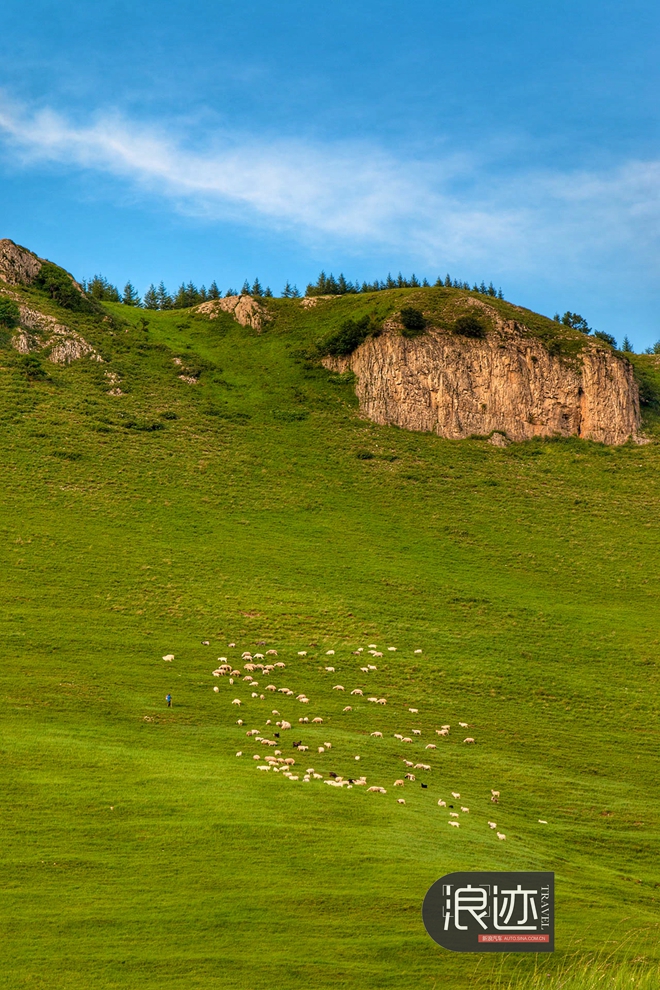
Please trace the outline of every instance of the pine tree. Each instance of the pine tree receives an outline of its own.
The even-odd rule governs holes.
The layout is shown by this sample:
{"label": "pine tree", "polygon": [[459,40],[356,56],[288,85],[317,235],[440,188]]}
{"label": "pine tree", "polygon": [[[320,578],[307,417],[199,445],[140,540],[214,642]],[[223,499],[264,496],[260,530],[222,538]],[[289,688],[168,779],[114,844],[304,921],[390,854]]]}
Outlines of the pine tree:
{"label": "pine tree", "polygon": [[145,309],[156,310],[159,308],[158,295],[156,288],[153,283],[149,287],[144,296],[143,303]]}
{"label": "pine tree", "polygon": [[233,288],[229,287],[226,291],[225,296],[225,298],[231,297],[236,295],[238,294]]}
{"label": "pine tree", "polygon": [[413,273],[408,283],[409,287],[414,288],[420,287],[420,284],[415,274]]}
{"label": "pine tree", "polygon": [[203,284],[200,288],[199,293],[199,297],[201,302],[202,302],[206,301],[207,297],[207,291],[204,285]]}
{"label": "pine tree", "polygon": [[422,282],[422,287],[430,287],[430,283],[428,281],[426,277],[425,276]]}
{"label": "pine tree", "polygon": [[497,298],[503,300],[503,295],[501,287],[498,290]]}
{"label": "pine tree", "polygon": [[288,280],[287,280],[286,284],[282,292],[282,298],[291,298],[292,288]]}
{"label": "pine tree", "polygon": [[482,294],[486,295],[487,293],[487,288],[483,280],[482,281],[478,291]]}
{"label": "pine tree", "polygon": [[141,305],[141,299],[139,294],[130,281],[128,281],[125,286],[123,292],[122,303],[127,306],[138,307]]}
{"label": "pine tree", "polygon": [[211,300],[216,300],[220,298],[220,293],[219,289],[215,280],[211,284],[208,291],[208,298]]}
{"label": "pine tree", "polygon": [[272,298],[273,296],[272,290],[267,285],[263,292],[264,298]]}
{"label": "pine tree", "polygon": [[300,293],[297,287],[298,286],[294,284],[294,285],[291,290],[291,298],[300,298]]}
{"label": "pine tree", "polygon": [[257,276],[254,281],[252,286],[251,293],[254,297],[259,297],[263,296],[263,288]]}
{"label": "pine tree", "polygon": [[157,291],[158,310],[168,310],[172,308],[173,304],[173,300],[167,291],[163,281],[160,281]]}
{"label": "pine tree", "polygon": [[347,293],[349,290],[349,284],[346,279],[342,272],[337,281],[337,293],[342,295]]}
{"label": "pine tree", "polygon": [[492,280],[489,284],[488,289],[488,295],[491,297],[496,297],[497,293],[492,282]]}
{"label": "pine tree", "polygon": [[241,294],[247,295],[251,295],[251,288],[248,281],[246,279],[241,290]]}
{"label": "pine tree", "polygon": [[445,287],[452,287],[452,284],[453,285],[451,276],[447,272],[444,283]]}
{"label": "pine tree", "polygon": [[634,353],[634,349],[626,333],[623,339],[621,350],[628,353]]}

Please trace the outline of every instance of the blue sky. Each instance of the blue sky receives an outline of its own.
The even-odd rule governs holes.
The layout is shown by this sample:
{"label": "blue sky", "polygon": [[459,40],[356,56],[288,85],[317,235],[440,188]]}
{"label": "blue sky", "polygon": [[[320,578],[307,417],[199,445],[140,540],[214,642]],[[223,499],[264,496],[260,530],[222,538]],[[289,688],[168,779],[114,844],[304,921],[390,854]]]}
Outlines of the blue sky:
{"label": "blue sky", "polygon": [[660,132],[657,96],[660,71],[660,7],[652,2],[554,2],[540,6],[519,0],[430,2],[226,2],[5,2],[0,43],[0,233],[62,264],[80,278],[100,272],[121,285],[129,278],[141,289],[162,278],[171,289],[183,280],[237,287],[256,276],[279,292],[287,278],[302,287],[322,269],[370,280],[400,271],[433,278],[440,273],[501,285],[506,298],[549,314],[567,309],[581,312],[592,325],[642,348],[660,338],[659,288],[660,236]]}

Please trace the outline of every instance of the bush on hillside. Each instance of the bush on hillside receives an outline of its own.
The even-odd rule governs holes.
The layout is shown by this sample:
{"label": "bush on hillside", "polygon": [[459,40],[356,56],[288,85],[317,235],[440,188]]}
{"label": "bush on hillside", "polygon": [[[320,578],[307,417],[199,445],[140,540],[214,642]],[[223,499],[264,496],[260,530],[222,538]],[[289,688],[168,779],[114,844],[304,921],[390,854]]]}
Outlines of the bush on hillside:
{"label": "bush on hillside", "polygon": [[426,329],[427,324],[422,312],[416,308],[410,307],[403,307],[400,313],[400,320],[403,325],[402,336],[409,338],[413,338],[423,334]]}
{"label": "bush on hillside", "polygon": [[368,315],[358,320],[348,319],[342,323],[339,329],[324,339],[321,344],[321,351],[332,356],[346,356],[350,354],[366,340],[368,336],[373,335],[375,330]]}
{"label": "bush on hillside", "polygon": [[617,344],[616,339],[612,335],[607,333],[603,331],[595,331],[593,336],[601,341],[610,345],[611,347],[616,348]]}
{"label": "bush on hillside", "polygon": [[20,361],[20,367],[23,373],[29,381],[45,380],[49,377],[38,356],[34,354],[23,355]]}
{"label": "bush on hillside", "polygon": [[457,318],[454,325],[454,332],[458,334],[472,338],[484,338],[486,331],[484,325],[477,317],[467,314]]}
{"label": "bush on hillside", "polygon": [[20,313],[19,308],[15,302],[8,298],[0,297],[0,327],[11,329],[17,326],[20,320]]}
{"label": "bush on hillside", "polygon": [[82,310],[89,311],[93,308],[89,301],[77,287],[68,273],[50,262],[44,262],[34,281],[35,287],[45,292],[51,299],[64,308],[76,311]]}

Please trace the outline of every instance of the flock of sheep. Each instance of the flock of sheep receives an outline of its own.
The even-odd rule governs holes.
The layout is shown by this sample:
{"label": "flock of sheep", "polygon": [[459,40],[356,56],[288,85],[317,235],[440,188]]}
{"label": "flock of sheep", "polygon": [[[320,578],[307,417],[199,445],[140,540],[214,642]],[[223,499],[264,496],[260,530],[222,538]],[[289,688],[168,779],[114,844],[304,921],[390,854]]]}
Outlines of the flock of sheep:
{"label": "flock of sheep", "polygon": [[[281,695],[280,703],[291,707],[291,699],[298,705],[306,706],[312,703],[304,691],[297,692],[285,685],[273,683],[285,672],[286,664],[278,658],[278,650],[268,649],[264,653],[244,651],[239,664],[225,657],[218,657],[218,666],[211,672],[215,678],[224,678],[232,696],[229,702],[247,716],[247,711],[256,707],[254,715],[266,727],[244,729],[245,719],[239,717],[236,724],[251,742],[265,748],[267,754],[255,753],[252,757],[258,771],[280,775],[293,782],[307,783],[321,781],[333,788],[350,790],[356,787],[364,787],[367,792],[386,794],[388,789],[379,785],[369,785],[366,774],[340,774],[332,770],[324,773],[312,765],[300,770],[298,763],[311,763],[310,755],[300,760],[311,748],[324,763],[333,746],[327,726],[313,747],[308,727],[318,729],[329,716],[332,721],[335,716],[332,712],[312,717],[305,715],[283,717],[277,708],[271,709],[269,718],[262,703],[269,697],[275,702],[277,694]],[[428,781],[432,769],[430,764],[400,755],[403,771],[393,782],[393,788],[401,789],[415,784],[418,773]],[[360,659],[355,674],[364,675],[360,680],[371,679],[378,669],[373,661],[384,656],[374,643],[351,652]],[[461,803],[461,793],[453,790],[450,797],[438,799],[437,805],[448,812],[448,826],[459,829],[461,817],[470,813],[470,808]],[[397,731],[393,736],[403,747],[422,743],[426,754],[437,750],[439,740],[423,743],[422,728],[414,727],[406,734]],[[385,707],[389,700],[374,693],[366,695],[366,703]],[[365,691],[359,686],[349,690],[355,704],[365,699]],[[435,736],[445,739],[450,735],[451,725],[445,724],[434,730]],[[337,671],[328,659],[319,670],[320,675],[334,675]],[[292,750],[297,756],[287,754],[284,740],[299,733],[304,738],[292,739]],[[506,840],[506,835],[498,830],[495,822],[489,821],[488,826],[496,833],[498,840]],[[369,734],[375,740],[384,739],[384,733],[375,727]],[[406,717],[419,716],[419,709],[406,706]],[[332,684],[331,690],[342,693],[348,690],[342,683]],[[499,804],[499,790],[492,790],[490,799],[493,804]],[[462,744],[475,744],[475,738],[466,734]],[[353,713],[353,705],[345,705],[341,714]],[[406,805],[405,797],[397,796],[397,805]],[[330,659],[335,656],[335,650],[327,650],[325,656]],[[464,730],[470,727],[467,722],[459,722],[458,727]],[[309,651],[300,650],[297,657],[306,658]],[[355,753],[352,760],[358,764],[363,757]],[[420,779],[421,789],[428,789],[428,783]],[[213,689],[217,695],[222,690],[217,683]],[[236,643],[229,643],[229,650],[237,650]],[[244,757],[243,750],[237,750],[236,757]],[[395,653],[397,647],[388,647],[388,652]],[[171,654],[162,659],[173,659]]]}

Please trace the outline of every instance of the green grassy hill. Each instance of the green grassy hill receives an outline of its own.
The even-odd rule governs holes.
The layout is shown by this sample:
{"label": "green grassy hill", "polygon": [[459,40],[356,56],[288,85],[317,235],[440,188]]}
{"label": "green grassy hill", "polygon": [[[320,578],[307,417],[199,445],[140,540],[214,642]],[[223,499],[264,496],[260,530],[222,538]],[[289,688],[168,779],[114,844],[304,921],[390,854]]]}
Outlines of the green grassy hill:
{"label": "green grassy hill", "polygon": [[[423,894],[441,874],[462,869],[555,869],[558,889],[557,953],[539,960],[538,986],[554,986],[545,974],[605,952],[615,974],[622,960],[634,958],[640,987],[658,980],[660,583],[659,444],[610,448],[577,440],[534,442],[497,449],[480,440],[448,441],[360,420],[350,379],[326,372],[314,358],[315,343],[349,316],[384,318],[407,302],[450,313],[457,290],[402,290],[322,301],[307,311],[295,299],[268,302],[273,318],[259,334],[224,314],[213,321],[190,312],[148,313],[113,304],[98,314],[61,310],[35,289],[16,295],[78,331],[103,357],[60,366],[13,352],[6,332],[0,352],[0,411],[2,618],[2,986],[17,988],[349,988],[488,987],[533,978],[534,958],[453,956],[431,942],[420,923]],[[294,726],[281,734],[282,754],[322,774],[364,775],[386,795],[258,771],[268,750],[245,735],[253,727],[267,735],[274,708]],[[270,693],[211,675],[222,655],[242,670],[241,653],[271,650],[287,665],[271,678],[295,694]],[[637,356],[650,436],[657,429],[658,359]],[[531,333],[564,335],[567,354],[580,338],[542,317],[524,314]],[[433,766],[399,789],[405,759]],[[457,830],[448,826],[452,790],[466,807]],[[323,725],[299,725],[299,717],[319,715]],[[373,642],[383,658],[366,657]],[[495,300],[504,313],[521,311]]]}

